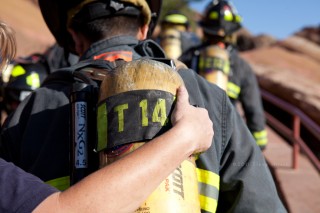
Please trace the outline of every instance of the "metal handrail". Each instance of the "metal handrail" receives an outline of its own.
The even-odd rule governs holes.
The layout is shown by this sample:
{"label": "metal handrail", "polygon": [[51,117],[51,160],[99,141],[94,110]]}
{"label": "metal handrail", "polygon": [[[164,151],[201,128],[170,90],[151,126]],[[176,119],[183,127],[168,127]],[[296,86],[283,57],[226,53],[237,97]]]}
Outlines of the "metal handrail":
{"label": "metal handrail", "polygon": [[291,104],[279,98],[263,89],[261,89],[261,95],[263,100],[267,101],[277,107],[278,107],[293,116],[293,121],[291,129],[283,124],[276,118],[269,113],[265,112],[268,123],[272,126],[280,130],[284,137],[285,137],[291,142],[293,146],[292,161],[292,167],[296,170],[298,167],[298,158],[300,151],[300,147],[306,155],[320,173],[320,160],[316,156],[305,143],[300,136],[301,122],[309,132],[314,136],[320,140],[320,126],[311,119],[304,113],[299,109]]}

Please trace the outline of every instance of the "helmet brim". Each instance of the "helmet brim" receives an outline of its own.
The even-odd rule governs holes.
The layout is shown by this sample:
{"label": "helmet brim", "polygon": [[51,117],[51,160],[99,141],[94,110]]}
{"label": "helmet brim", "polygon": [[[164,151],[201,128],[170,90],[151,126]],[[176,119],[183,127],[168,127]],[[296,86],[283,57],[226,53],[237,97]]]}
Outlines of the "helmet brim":
{"label": "helmet brim", "polygon": [[[75,49],[73,40],[71,36],[67,30],[67,16],[68,6],[72,5],[71,2],[75,5],[77,1],[73,0],[69,1],[59,0],[47,1],[49,0],[39,0],[39,6],[43,17],[46,24],[60,46],[67,48],[70,52],[75,53]],[[70,2],[71,3],[66,3],[66,2]]]}
{"label": "helmet brim", "polygon": [[151,37],[158,22],[160,16],[162,5],[162,0],[146,0],[150,8],[152,14],[151,21],[149,27],[148,35],[149,39]]}
{"label": "helmet brim", "polygon": [[[76,53],[75,48],[74,42],[70,34],[67,29],[67,12],[76,5],[83,0],[67,0],[69,1],[61,0],[39,0],[39,6],[43,17],[46,24],[51,32],[55,38],[58,44],[66,49],[72,53]],[[162,4],[162,0],[146,0],[149,6],[151,11],[154,15],[150,24],[149,29],[149,36],[153,33],[157,22],[159,18]]]}
{"label": "helmet brim", "polygon": [[198,23],[204,33],[210,35],[218,36],[222,37],[226,36],[226,34],[224,30],[219,27],[213,27],[202,21],[201,21]]}

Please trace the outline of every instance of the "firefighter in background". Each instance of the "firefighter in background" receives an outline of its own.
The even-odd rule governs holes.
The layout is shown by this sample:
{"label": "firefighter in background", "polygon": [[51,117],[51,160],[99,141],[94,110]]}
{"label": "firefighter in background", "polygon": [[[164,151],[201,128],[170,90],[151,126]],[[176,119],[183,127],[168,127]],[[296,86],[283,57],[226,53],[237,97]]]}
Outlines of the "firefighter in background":
{"label": "firefighter in background", "polygon": [[210,82],[215,84],[219,86],[223,90],[227,91],[228,79],[228,77],[230,70],[229,54],[222,44],[218,45],[210,45],[202,49],[200,53],[199,60],[198,70],[197,71],[199,75],[200,75]]}
{"label": "firefighter in background", "polygon": [[165,52],[167,57],[171,59],[178,59],[182,54],[182,53],[195,46],[200,45],[201,41],[195,33],[190,30],[190,23],[188,17],[176,10],[172,10],[166,14],[161,22],[161,30],[159,35],[158,42]]}
{"label": "firefighter in background", "polygon": [[5,113],[9,114],[15,110],[22,100],[23,101],[34,89],[39,88],[44,79],[46,78],[49,73],[49,69],[45,59],[43,55],[39,54],[34,54],[26,58],[19,58],[12,64],[12,68],[10,72],[10,76],[7,82],[4,83],[3,88],[3,102]]}
{"label": "firefighter in background", "polygon": [[51,73],[60,68],[69,66],[75,64],[78,60],[78,56],[70,53],[65,53],[64,49],[56,43],[51,46],[43,53],[34,53],[29,56],[25,57],[19,57],[10,63],[6,70],[1,79],[2,83],[1,88],[1,98],[2,96],[1,105],[1,110],[4,110],[7,115],[16,109],[20,102],[25,98],[34,90],[39,87],[46,77]]}
{"label": "firefighter in background", "polygon": [[203,42],[200,46],[189,51],[180,57],[180,60],[199,73],[201,58],[201,54],[208,46],[217,45],[228,50],[230,61],[230,71],[228,75],[227,93],[234,105],[241,103],[247,125],[254,137],[258,146],[263,150],[267,144],[267,134],[265,117],[260,92],[256,77],[251,67],[245,60],[240,57],[235,45],[236,43],[236,33],[241,27],[241,18],[238,14],[234,6],[229,1],[223,0],[218,1],[213,1],[208,4],[206,8],[202,19],[199,24],[203,31],[204,37]]}
{"label": "firefighter in background", "polygon": [[45,56],[41,54],[36,53],[24,58],[20,57],[11,62],[9,66],[7,67],[6,72],[1,78],[1,124],[3,123],[7,116],[13,112],[18,106],[31,92],[40,87],[41,84],[50,72]]}

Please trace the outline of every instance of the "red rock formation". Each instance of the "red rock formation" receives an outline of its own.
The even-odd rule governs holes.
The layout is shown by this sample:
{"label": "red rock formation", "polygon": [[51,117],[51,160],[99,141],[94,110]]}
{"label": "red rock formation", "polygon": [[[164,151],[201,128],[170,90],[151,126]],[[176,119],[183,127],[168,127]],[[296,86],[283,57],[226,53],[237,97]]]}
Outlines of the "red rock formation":
{"label": "red rock formation", "polygon": [[54,43],[54,39],[43,20],[42,16],[38,7],[36,1],[30,0],[1,0],[0,15],[0,19],[9,24],[13,28],[16,33],[17,45],[17,56],[25,56],[35,52],[42,52]]}
{"label": "red rock formation", "polygon": [[320,46],[310,45],[310,42],[304,39],[292,37],[276,45],[245,52],[242,53],[242,56],[249,61],[257,75],[260,86],[268,91],[294,105],[303,111],[315,121],[320,124],[320,72],[320,62],[317,55],[315,53],[319,50]]}
{"label": "red rock formation", "polygon": [[297,36],[302,37],[317,44],[318,45],[320,45],[320,25],[317,27],[306,27],[304,28],[300,31],[294,34]]}

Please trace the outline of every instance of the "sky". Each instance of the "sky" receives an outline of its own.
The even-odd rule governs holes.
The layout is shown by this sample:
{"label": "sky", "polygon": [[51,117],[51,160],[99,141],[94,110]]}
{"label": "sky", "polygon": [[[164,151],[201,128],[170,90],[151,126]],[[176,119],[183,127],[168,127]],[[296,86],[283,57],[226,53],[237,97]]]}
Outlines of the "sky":
{"label": "sky", "polygon": [[[231,1],[243,19],[242,25],[254,35],[264,34],[268,34],[278,39],[284,39],[305,27],[311,26],[312,27],[316,27],[320,26],[320,0],[250,0],[233,0]],[[204,8],[210,1],[204,0],[200,3],[192,3],[190,6],[194,9],[200,12],[203,12]]]}

